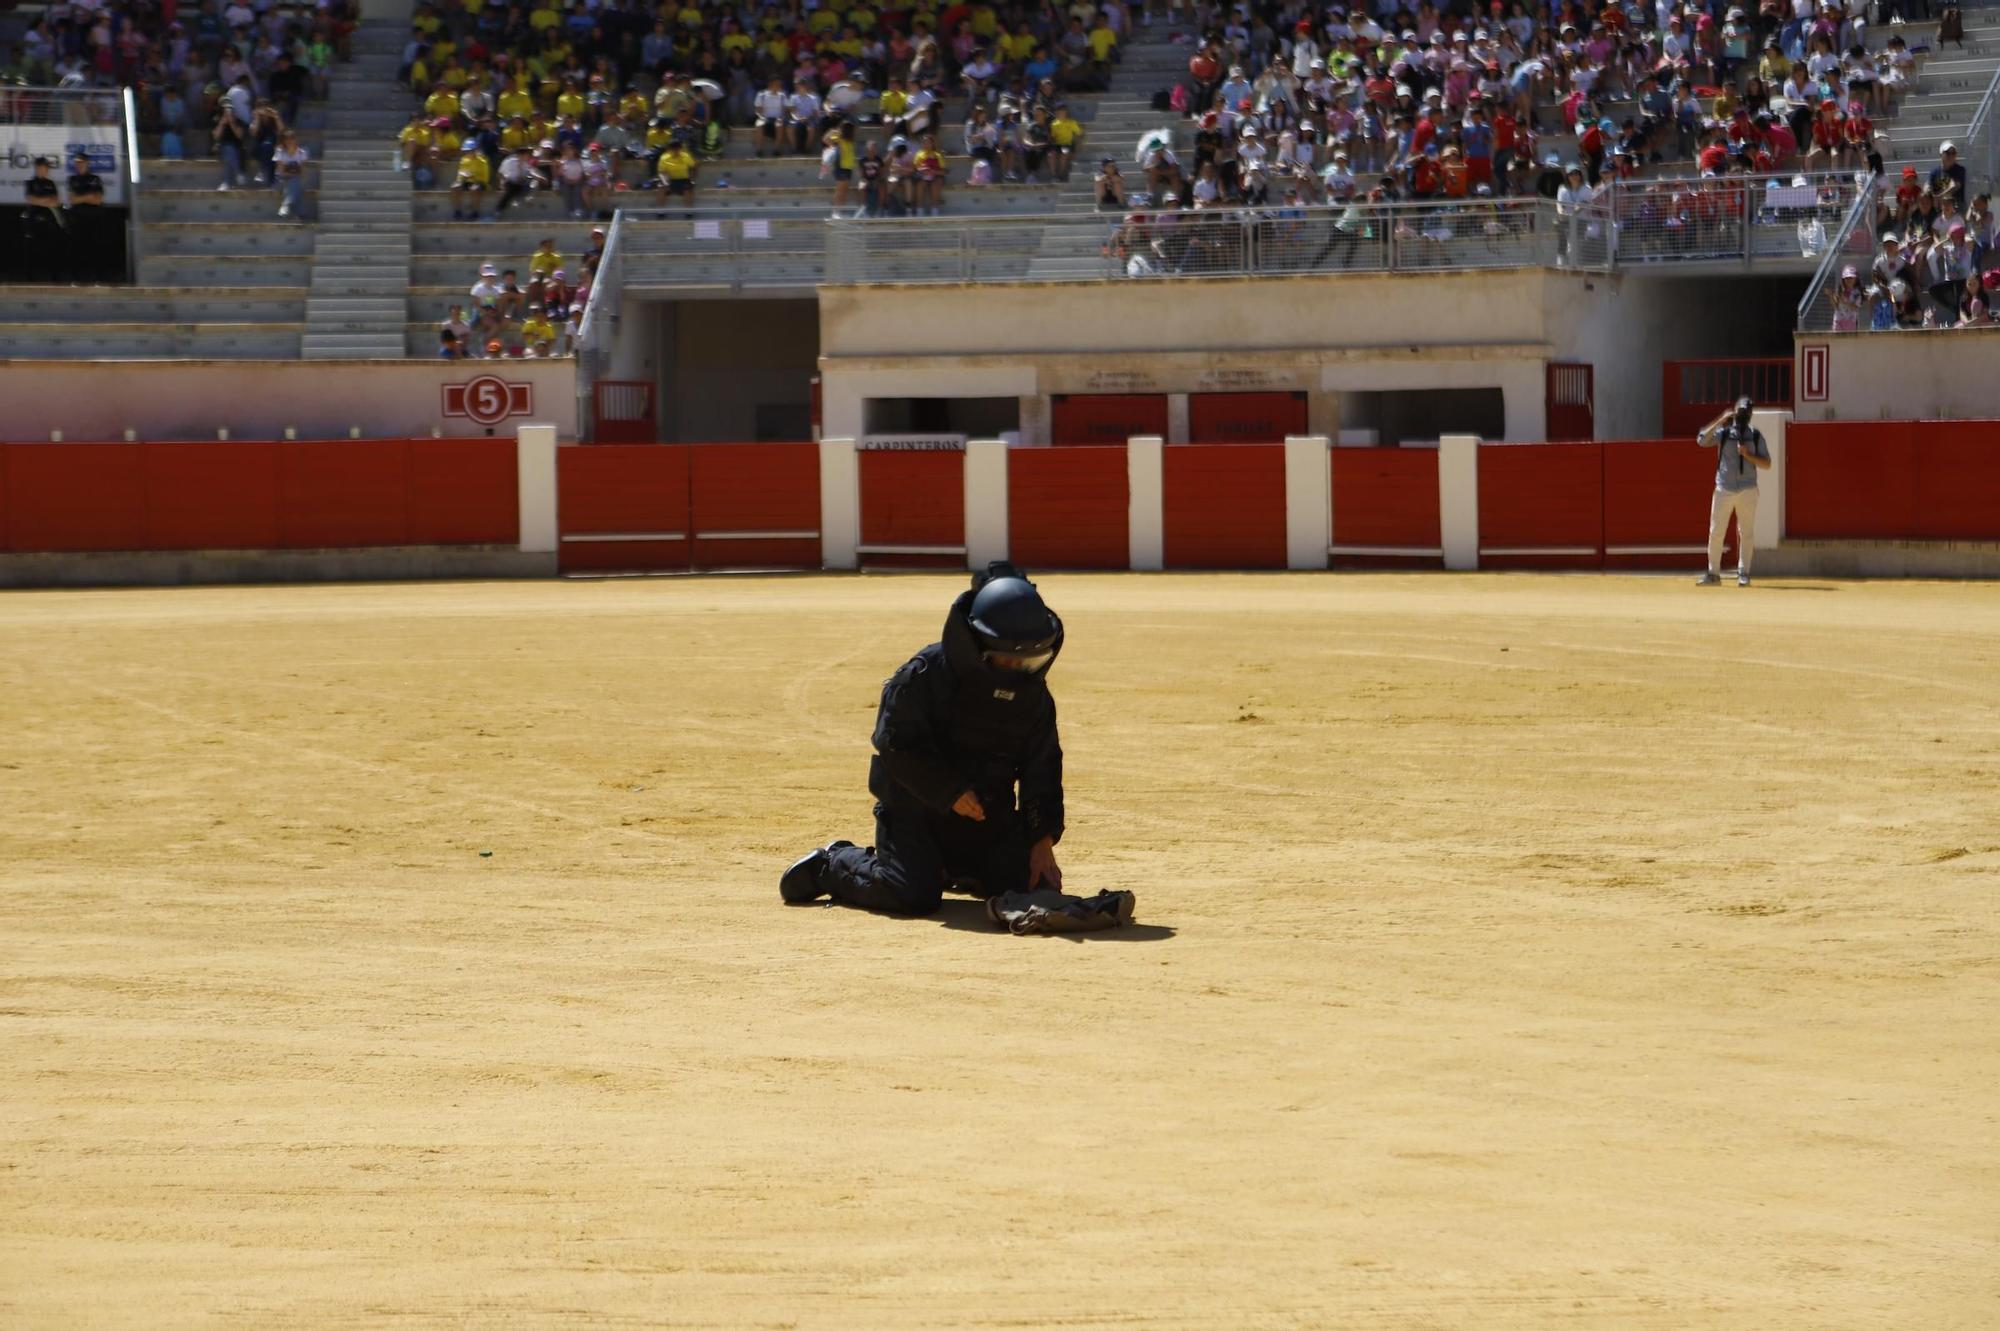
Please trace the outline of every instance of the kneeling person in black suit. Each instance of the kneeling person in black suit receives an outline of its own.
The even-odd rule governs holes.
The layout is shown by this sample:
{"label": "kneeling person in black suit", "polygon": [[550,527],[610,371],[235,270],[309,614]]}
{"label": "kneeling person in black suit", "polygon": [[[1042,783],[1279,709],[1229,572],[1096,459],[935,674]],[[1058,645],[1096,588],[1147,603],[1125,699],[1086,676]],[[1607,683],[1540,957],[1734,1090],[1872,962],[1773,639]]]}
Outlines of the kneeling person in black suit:
{"label": "kneeling person in black suit", "polygon": [[869,789],[876,799],[875,846],[866,849],[840,840],[795,862],[780,881],[782,899],[795,905],[828,896],[844,903],[902,916],[936,912],[946,887],[971,883],[987,898],[1043,886],[1060,890],[1062,878],[1053,850],[1064,830],[1062,763],[1055,709],[1045,678],[1063,643],[1063,627],[1029,580],[1010,564],[996,561],[951,606],[941,638],[908,661],[885,683],[873,737]]}

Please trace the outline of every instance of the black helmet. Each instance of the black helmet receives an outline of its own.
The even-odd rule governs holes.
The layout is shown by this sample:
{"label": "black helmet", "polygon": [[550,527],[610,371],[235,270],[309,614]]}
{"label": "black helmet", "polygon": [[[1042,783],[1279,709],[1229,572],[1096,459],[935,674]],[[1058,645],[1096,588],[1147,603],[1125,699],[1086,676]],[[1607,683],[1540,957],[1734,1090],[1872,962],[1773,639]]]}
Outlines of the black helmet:
{"label": "black helmet", "polygon": [[999,669],[1036,674],[1048,669],[1061,645],[1062,626],[1058,617],[1045,605],[1034,584],[1011,564],[998,560],[974,578],[974,594],[966,615],[986,664]]}

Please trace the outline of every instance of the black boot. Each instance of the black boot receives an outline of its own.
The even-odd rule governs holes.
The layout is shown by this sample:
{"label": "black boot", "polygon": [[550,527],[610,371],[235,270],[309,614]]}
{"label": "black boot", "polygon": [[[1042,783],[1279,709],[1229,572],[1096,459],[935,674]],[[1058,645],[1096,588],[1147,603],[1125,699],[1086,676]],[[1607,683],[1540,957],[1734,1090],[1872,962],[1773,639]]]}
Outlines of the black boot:
{"label": "black boot", "polygon": [[834,841],[825,847],[815,850],[797,861],[780,877],[780,896],[787,904],[806,904],[814,902],[827,894],[820,881],[820,876],[828,866],[829,854],[832,850],[850,847],[853,843],[846,841]]}

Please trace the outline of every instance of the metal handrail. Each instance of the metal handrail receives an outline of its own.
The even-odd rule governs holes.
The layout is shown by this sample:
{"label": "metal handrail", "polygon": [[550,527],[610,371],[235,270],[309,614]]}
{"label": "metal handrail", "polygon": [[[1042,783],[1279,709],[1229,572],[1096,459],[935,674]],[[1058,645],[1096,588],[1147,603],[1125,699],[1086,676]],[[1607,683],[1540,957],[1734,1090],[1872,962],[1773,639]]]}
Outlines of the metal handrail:
{"label": "metal handrail", "polygon": [[1821,323],[1822,302],[1827,286],[1846,261],[1850,241],[1857,229],[1865,224],[1872,228],[1876,197],[1882,179],[1879,175],[1870,177],[1868,187],[1859,191],[1837,234],[1830,238],[1824,255],[1798,307],[1796,325],[1798,331],[1820,331],[1831,325],[1831,310],[1826,310]]}
{"label": "metal handrail", "polygon": [[1977,158],[1976,165],[1968,168],[1968,176],[1990,190],[2000,183],[2000,117],[2000,69],[1996,69],[1994,77],[1982,97],[1964,135],[1968,159]]}
{"label": "metal handrail", "polygon": [[127,85],[122,91],[122,105],[126,143],[128,188],[130,195],[126,237],[127,269],[129,280],[136,284],[139,279],[138,265],[143,253],[141,238],[142,219],[140,206],[141,160],[138,136],[139,121],[134,89]]}
{"label": "metal handrail", "polygon": [[624,217],[622,210],[614,216],[590,291],[572,350],[576,363],[576,389],[578,396],[578,420],[586,430],[591,429],[594,398],[594,384],[608,361],[622,303],[622,249]]}

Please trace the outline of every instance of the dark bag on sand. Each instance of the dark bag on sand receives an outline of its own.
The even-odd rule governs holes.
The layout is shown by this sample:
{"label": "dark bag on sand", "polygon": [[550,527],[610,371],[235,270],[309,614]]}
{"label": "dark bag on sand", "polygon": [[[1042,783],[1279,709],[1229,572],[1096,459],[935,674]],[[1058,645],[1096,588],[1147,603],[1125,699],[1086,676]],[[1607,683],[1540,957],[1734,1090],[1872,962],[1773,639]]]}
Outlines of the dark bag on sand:
{"label": "dark bag on sand", "polygon": [[1132,921],[1136,897],[1129,891],[1105,891],[1087,899],[1046,889],[1009,893],[987,899],[988,919],[1017,935],[1075,933],[1119,927]]}

